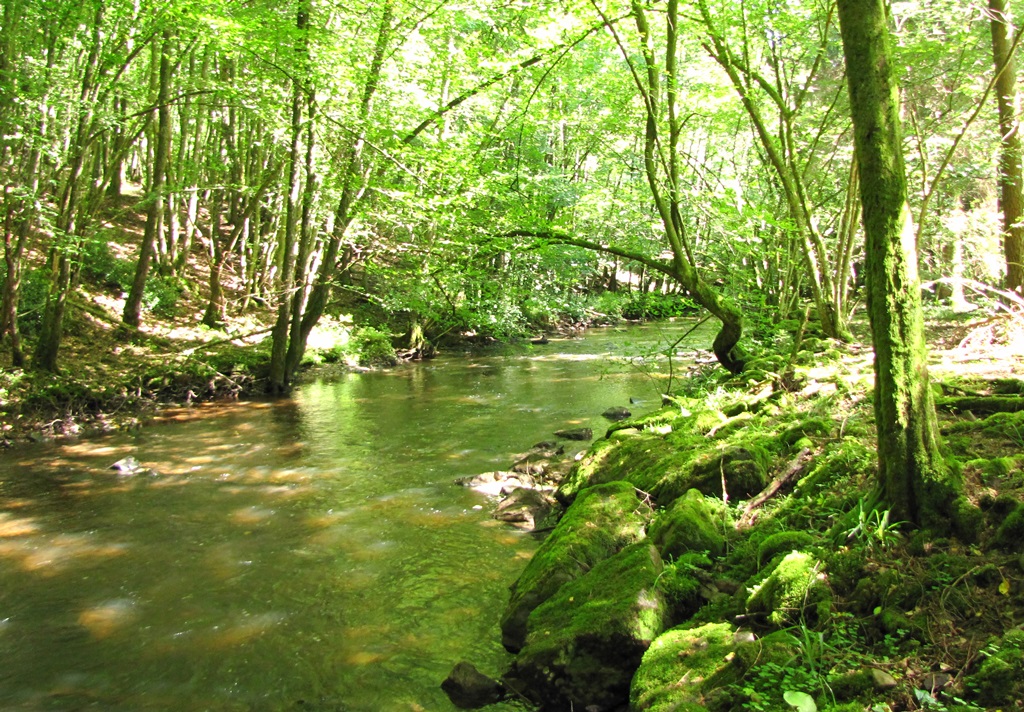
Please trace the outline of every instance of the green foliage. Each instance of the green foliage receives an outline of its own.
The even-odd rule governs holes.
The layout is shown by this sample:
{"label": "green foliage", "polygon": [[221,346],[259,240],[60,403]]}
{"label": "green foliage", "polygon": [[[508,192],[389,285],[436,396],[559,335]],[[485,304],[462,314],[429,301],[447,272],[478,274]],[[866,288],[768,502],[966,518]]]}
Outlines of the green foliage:
{"label": "green foliage", "polygon": [[397,355],[391,340],[391,335],[373,327],[366,326],[358,328],[353,335],[359,365],[365,367],[389,367],[397,364]]}
{"label": "green foliage", "polygon": [[623,318],[640,321],[666,319],[672,317],[691,315],[696,311],[696,305],[688,298],[678,295],[653,292],[634,292],[629,294],[619,310]]}
{"label": "green foliage", "polygon": [[303,363],[309,365],[319,365],[341,361],[359,345],[358,340],[353,339],[353,331],[348,319],[323,318],[314,328],[307,341],[307,346],[303,358]]}
{"label": "green foliage", "polygon": [[1024,638],[1024,632],[1017,627],[1006,632],[1002,638],[991,641],[982,652],[985,658],[976,672],[969,676],[967,683],[968,687],[975,691],[980,702],[988,706],[1011,705],[1024,693]]}
{"label": "green foliage", "polygon": [[881,510],[866,506],[866,501],[863,497],[858,503],[857,513],[854,525],[845,532],[846,540],[854,540],[870,549],[886,550],[891,548],[903,539],[898,529],[905,522],[890,522],[890,510]]}
{"label": "green foliage", "polygon": [[44,309],[49,288],[49,275],[44,269],[28,269],[22,275],[19,307],[18,312],[18,323],[21,333],[30,337],[38,336],[42,323]]}
{"label": "green foliage", "polygon": [[813,697],[803,692],[791,690],[786,690],[783,695],[784,701],[799,712],[817,712],[817,706]]}

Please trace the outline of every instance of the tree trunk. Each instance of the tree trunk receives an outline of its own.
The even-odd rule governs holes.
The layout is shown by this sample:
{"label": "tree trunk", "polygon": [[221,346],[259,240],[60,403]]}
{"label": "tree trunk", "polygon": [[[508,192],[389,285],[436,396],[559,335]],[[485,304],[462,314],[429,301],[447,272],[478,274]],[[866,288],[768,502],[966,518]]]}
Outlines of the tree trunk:
{"label": "tree trunk", "polygon": [[1024,227],[1021,223],[1022,211],[1022,149],[1018,116],[1018,103],[1015,85],[1015,62],[1011,52],[1012,41],[1010,37],[1011,18],[1007,0],[989,0],[989,10],[994,62],[997,75],[995,87],[997,97],[1001,145],[999,165],[999,183],[1000,189],[999,204],[1003,218],[1003,245],[1007,271],[1005,286],[1007,290],[1021,293],[1024,288]]}
{"label": "tree trunk", "polygon": [[[303,80],[297,76],[293,78],[291,109],[291,144],[289,154],[289,172],[285,222],[285,235],[281,250],[277,319],[272,331],[272,347],[268,390],[275,394],[286,393],[290,386],[290,375],[287,366],[289,336],[291,324],[298,242],[296,232],[301,210],[300,193],[302,181],[302,142]],[[297,50],[302,58],[306,51],[306,35],[308,20],[307,5],[303,4],[298,11],[296,23],[299,34]]]}
{"label": "tree trunk", "polygon": [[163,191],[165,183],[167,162],[171,143],[171,121],[169,99],[171,76],[170,54],[172,47],[171,31],[165,28],[159,64],[158,125],[146,223],[133,282],[123,311],[122,322],[137,329],[140,323],[142,299],[156,245],[157,233],[162,224],[165,202]]}
{"label": "tree trunk", "polygon": [[907,200],[906,176],[902,152],[898,89],[890,60],[889,39],[884,0],[839,0],[838,7],[849,86],[856,155],[860,169],[860,190],[866,239],[867,302],[875,355],[875,380],[874,401],[878,443],[880,493],[892,510],[893,521],[904,520],[928,526],[947,525],[955,493],[949,473],[942,464],[934,403],[929,383],[914,228]]}

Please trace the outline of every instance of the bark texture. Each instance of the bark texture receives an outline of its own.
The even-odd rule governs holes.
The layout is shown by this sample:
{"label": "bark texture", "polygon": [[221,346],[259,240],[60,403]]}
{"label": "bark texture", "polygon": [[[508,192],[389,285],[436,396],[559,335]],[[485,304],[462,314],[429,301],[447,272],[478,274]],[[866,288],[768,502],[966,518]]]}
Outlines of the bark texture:
{"label": "bark texture", "polygon": [[853,116],[856,155],[860,168],[860,186],[866,242],[867,301],[875,356],[875,384],[874,401],[878,440],[880,492],[892,510],[894,519],[932,526],[940,523],[955,495],[940,455],[935,409],[929,383],[914,228],[907,200],[906,176],[901,146],[898,90],[890,60],[889,37],[884,0],[839,0],[838,6]]}

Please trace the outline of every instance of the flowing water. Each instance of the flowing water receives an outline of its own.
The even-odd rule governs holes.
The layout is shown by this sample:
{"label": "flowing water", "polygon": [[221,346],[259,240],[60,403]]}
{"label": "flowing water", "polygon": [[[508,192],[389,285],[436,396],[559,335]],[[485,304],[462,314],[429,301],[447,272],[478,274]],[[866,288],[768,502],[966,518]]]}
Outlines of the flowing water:
{"label": "flowing water", "polygon": [[[585,338],[485,355],[449,356],[384,372],[346,374],[301,386],[291,400],[242,403],[192,409],[141,431],[59,445],[38,445],[0,455],[0,710],[454,710],[438,686],[454,664],[464,658],[495,676],[508,664],[497,625],[510,585],[538,545],[536,538],[489,519],[492,500],[451,483],[456,477],[508,467],[513,456],[564,427],[606,428],[601,411],[639,398],[634,413],[656,408],[665,364],[625,365],[617,357],[678,339],[688,325],[595,331]],[[122,477],[107,468],[129,454],[160,474]],[[689,342],[705,346],[711,335],[702,327]]]}

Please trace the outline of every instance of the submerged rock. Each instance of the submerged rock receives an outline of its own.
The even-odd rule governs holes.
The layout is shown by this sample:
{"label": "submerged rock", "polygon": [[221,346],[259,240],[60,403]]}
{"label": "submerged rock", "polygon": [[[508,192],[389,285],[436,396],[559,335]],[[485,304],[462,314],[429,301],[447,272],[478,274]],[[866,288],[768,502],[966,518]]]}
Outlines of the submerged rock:
{"label": "submerged rock", "polygon": [[143,467],[139,461],[134,456],[127,456],[112,464],[109,469],[114,471],[120,475],[134,475],[147,472],[147,468]]}
{"label": "submerged rock", "polygon": [[501,620],[502,642],[512,653],[521,649],[526,639],[527,619],[534,610],[552,596],[565,584],[582,576],[599,562],[610,557],[628,545],[643,539],[645,526],[650,514],[649,508],[638,499],[634,487],[628,483],[619,481],[592,487],[582,492],[535,554],[511,589],[510,600]]}
{"label": "submerged rock", "polygon": [[520,685],[516,690],[539,704],[568,709],[613,709],[628,701],[631,680],[646,650],[664,628],[665,604],[655,584],[664,566],[656,548],[643,542],[627,547],[612,557],[598,563],[585,575],[561,587],[555,596],[537,608],[529,617],[526,644],[515,660],[507,680],[510,685]]}
{"label": "submerged rock", "polygon": [[550,516],[557,504],[553,497],[541,491],[525,488],[520,488],[515,490],[499,503],[493,515],[495,519],[505,522],[522,529],[531,530],[535,529]]}
{"label": "submerged rock", "polygon": [[533,477],[524,473],[501,471],[492,471],[474,476],[455,479],[455,484],[468,487],[488,496],[497,496],[508,494],[517,489],[534,487],[536,483]]}
{"label": "submerged rock", "polygon": [[591,428],[579,428],[575,429],[565,429],[556,431],[555,434],[557,437],[570,440],[585,441],[593,439],[593,432]]}
{"label": "submerged rock", "polygon": [[626,407],[616,406],[608,409],[602,413],[602,416],[613,421],[619,421],[631,417],[632,413]]}
{"label": "submerged rock", "polygon": [[506,693],[505,687],[499,682],[481,673],[470,662],[462,661],[457,664],[441,684],[442,689],[456,706],[463,709],[474,709],[498,702],[505,697]]}

